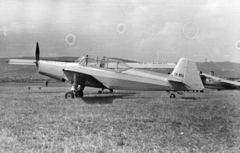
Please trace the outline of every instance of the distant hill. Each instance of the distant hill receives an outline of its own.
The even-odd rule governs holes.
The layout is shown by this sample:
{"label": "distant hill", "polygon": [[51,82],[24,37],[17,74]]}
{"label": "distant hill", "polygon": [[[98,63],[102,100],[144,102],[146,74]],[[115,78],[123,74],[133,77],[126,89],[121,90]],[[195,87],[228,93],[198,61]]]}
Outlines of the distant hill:
{"label": "distant hill", "polygon": [[0,58],[0,77],[7,77],[14,76],[18,76],[33,77],[38,76],[40,75],[36,73],[36,69],[35,66],[31,66],[19,65],[13,65],[3,64],[6,59],[7,58]]}
{"label": "distant hill", "polygon": [[[240,78],[240,63],[224,62],[197,62],[197,66],[199,71],[204,71],[202,72],[209,73],[210,71],[214,71],[215,75],[216,76],[226,78]],[[5,60],[10,59],[8,58],[0,58],[0,77],[21,76],[26,77],[30,77],[47,78],[37,73],[36,72],[36,67],[34,66],[14,65],[3,64]],[[51,60],[62,61],[73,62],[78,59],[75,57],[52,57],[44,58],[44,57],[40,59]],[[20,59],[35,59],[32,57],[24,57]]]}

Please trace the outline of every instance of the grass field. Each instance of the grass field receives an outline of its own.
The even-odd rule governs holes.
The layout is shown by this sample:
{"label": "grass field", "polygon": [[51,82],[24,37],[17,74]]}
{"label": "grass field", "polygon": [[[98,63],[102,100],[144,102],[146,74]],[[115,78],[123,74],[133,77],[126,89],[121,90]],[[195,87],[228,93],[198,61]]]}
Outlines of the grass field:
{"label": "grass field", "polygon": [[97,89],[86,89],[84,99],[65,100],[64,95],[69,89],[69,87],[54,87],[29,90],[25,87],[0,87],[0,152],[56,152],[54,153],[87,152],[101,153],[110,152],[127,152],[131,153],[152,152],[214,152],[240,152],[240,91],[207,91],[203,93],[187,93],[183,96],[179,96],[175,99],[170,99],[165,92],[147,92],[119,91],[112,94],[106,92],[102,95],[97,94]]}

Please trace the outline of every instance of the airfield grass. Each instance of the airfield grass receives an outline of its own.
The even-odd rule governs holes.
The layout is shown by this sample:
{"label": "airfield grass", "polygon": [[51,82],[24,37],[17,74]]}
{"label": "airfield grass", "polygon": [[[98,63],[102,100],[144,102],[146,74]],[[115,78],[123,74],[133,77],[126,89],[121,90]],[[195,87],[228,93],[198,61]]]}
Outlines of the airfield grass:
{"label": "airfield grass", "polygon": [[112,94],[106,93],[99,95],[96,89],[86,89],[84,99],[79,98],[71,100],[66,100],[63,95],[70,89],[65,87],[55,87],[29,90],[25,87],[0,87],[0,152],[53,152],[57,153],[84,152],[98,153],[115,152],[133,153],[148,152],[194,152],[198,153],[203,152],[240,152],[240,91],[213,91],[209,90],[203,93],[187,93],[183,96],[178,95],[176,99],[170,99],[165,92],[147,92],[119,91]]}

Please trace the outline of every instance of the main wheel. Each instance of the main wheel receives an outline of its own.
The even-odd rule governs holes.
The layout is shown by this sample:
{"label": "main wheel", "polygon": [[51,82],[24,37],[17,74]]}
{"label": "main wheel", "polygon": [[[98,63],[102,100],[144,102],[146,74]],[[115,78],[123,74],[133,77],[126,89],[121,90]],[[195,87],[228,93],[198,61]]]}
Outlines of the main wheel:
{"label": "main wheel", "polygon": [[79,90],[75,92],[75,96],[78,97],[83,97],[84,93],[83,95],[83,91]]}
{"label": "main wheel", "polygon": [[171,94],[170,97],[171,98],[175,98],[176,97],[175,94]]}
{"label": "main wheel", "polygon": [[74,97],[74,95],[72,91],[70,91],[71,92],[67,92],[65,95],[65,98],[68,99],[73,99]]}

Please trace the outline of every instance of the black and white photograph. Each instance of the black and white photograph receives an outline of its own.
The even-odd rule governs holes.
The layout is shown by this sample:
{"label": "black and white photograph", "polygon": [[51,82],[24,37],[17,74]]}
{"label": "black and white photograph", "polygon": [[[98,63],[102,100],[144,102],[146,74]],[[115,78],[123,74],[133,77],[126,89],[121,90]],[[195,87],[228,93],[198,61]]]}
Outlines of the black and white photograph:
{"label": "black and white photograph", "polygon": [[0,0],[0,153],[157,153],[240,153],[240,148],[240,0],[224,0]]}

